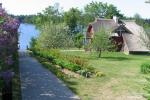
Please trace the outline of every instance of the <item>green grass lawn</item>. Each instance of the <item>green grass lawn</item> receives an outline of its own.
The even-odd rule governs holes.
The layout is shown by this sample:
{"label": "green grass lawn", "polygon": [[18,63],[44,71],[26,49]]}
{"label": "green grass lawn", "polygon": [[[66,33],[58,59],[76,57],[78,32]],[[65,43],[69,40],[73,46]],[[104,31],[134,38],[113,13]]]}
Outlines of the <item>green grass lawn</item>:
{"label": "green grass lawn", "polygon": [[97,54],[95,53],[89,53],[81,51],[62,51],[63,54],[79,56],[83,58],[88,60],[90,65],[98,70],[103,72],[106,75],[103,77],[85,78],[72,78],[68,79],[68,86],[81,97],[82,100],[145,100],[142,96],[144,93],[143,87],[146,82],[145,77],[145,75],[141,74],[140,69],[140,65],[144,62],[150,61],[150,56],[143,55],[125,55],[122,53],[109,52],[105,52],[102,54],[102,58],[97,58]]}

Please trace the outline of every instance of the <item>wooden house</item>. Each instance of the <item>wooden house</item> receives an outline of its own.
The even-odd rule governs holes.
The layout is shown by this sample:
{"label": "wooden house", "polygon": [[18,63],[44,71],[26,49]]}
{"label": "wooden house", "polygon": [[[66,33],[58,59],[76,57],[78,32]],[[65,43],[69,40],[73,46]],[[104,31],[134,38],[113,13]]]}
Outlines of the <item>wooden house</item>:
{"label": "wooden house", "polygon": [[144,30],[143,27],[140,26],[135,23],[135,21],[131,20],[118,20],[118,18],[117,17],[113,17],[113,19],[107,19],[99,18],[97,19],[93,22],[89,24],[87,29],[86,36],[86,43],[90,43],[94,37],[94,34],[98,34],[98,33],[102,28],[106,31],[110,31],[110,38],[114,39],[113,40],[113,42],[115,42],[117,46],[117,51],[122,51],[127,53],[144,52],[148,52],[150,51],[144,44],[143,37],[145,40],[149,38],[147,38]]}

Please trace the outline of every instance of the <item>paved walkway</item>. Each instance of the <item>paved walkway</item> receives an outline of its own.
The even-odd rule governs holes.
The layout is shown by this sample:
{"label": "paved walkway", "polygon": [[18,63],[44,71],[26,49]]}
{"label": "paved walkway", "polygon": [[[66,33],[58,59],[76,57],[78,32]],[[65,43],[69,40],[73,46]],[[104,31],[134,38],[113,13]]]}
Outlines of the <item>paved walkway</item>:
{"label": "paved walkway", "polygon": [[78,97],[68,89],[62,81],[61,81],[54,75],[46,69],[42,67],[42,65],[36,60],[35,59],[23,54],[20,54],[20,72],[21,80],[22,96],[22,100],[78,100]]}

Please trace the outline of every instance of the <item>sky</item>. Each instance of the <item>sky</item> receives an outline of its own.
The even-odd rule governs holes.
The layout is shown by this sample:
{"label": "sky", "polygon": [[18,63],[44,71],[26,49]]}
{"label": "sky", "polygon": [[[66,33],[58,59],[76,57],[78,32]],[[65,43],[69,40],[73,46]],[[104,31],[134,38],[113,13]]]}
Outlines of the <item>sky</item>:
{"label": "sky", "polygon": [[83,9],[86,4],[88,4],[93,1],[97,1],[106,3],[115,5],[121,12],[122,13],[126,16],[130,17],[137,13],[141,15],[144,18],[150,18],[150,2],[149,4],[145,3],[145,0],[0,0],[1,3],[3,3],[3,7],[7,10],[8,13],[18,15],[25,15],[36,14],[40,12],[41,12],[47,7],[51,5],[52,7],[55,3],[59,3],[60,7],[62,7],[64,11],[68,11],[71,7],[78,7],[79,9]]}

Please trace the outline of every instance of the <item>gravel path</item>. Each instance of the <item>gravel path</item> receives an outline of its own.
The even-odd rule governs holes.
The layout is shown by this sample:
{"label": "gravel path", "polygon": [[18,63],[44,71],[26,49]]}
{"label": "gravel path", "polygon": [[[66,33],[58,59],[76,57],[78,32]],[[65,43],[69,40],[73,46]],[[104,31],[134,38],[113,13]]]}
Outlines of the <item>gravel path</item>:
{"label": "gravel path", "polygon": [[35,59],[26,55],[22,55],[21,53],[20,58],[20,68],[21,84],[22,100],[79,100],[78,96],[77,96],[68,89],[62,81],[61,81],[54,75],[46,69],[42,67],[42,65]]}

